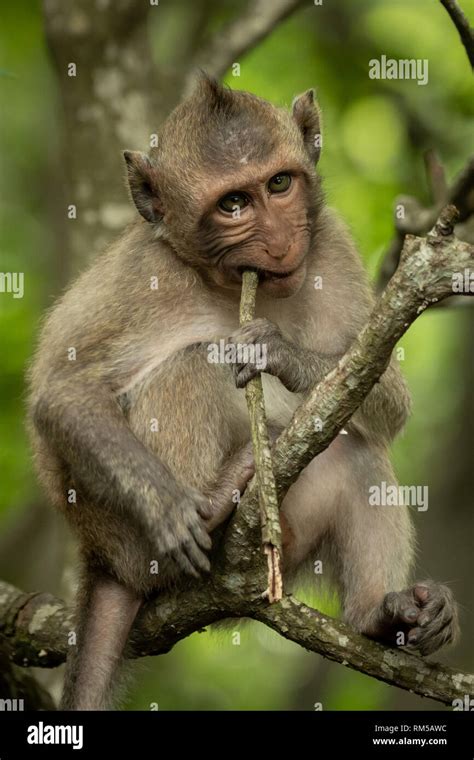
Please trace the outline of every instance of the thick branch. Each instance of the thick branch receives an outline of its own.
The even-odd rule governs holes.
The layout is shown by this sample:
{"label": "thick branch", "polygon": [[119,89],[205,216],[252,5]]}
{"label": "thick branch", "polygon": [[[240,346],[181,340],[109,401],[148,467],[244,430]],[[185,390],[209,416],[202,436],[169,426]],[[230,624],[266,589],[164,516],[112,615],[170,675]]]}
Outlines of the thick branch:
{"label": "thick branch", "polygon": [[[128,653],[132,656],[139,656],[163,654],[185,637],[224,617],[250,617],[269,626],[284,637],[326,657],[385,682],[450,705],[453,699],[474,693],[474,676],[442,665],[427,662],[414,655],[385,647],[358,634],[344,624],[306,606],[291,596],[285,596],[282,601],[271,605],[261,600],[232,600],[228,592],[203,585],[192,592],[148,604],[134,631],[135,650]],[[9,645],[13,652],[12,659],[20,658],[22,664],[50,667],[65,659],[68,647],[66,633],[71,623],[71,615],[60,601],[45,594],[36,596],[34,612],[22,605],[23,614],[18,618],[15,628],[10,627]],[[1,605],[7,596],[13,609],[18,600],[24,601],[25,595],[0,581],[0,619],[6,615],[13,620],[12,612]]]}
{"label": "thick branch", "polygon": [[[54,709],[54,704],[52,699],[48,692],[28,673],[24,670],[16,666],[9,661],[8,653],[0,647],[0,700],[10,699],[17,700],[16,708],[19,710],[26,708],[30,710],[50,710]],[[2,641],[0,637],[0,646]],[[0,709],[8,709],[4,707]]]}
{"label": "thick branch", "polygon": [[285,597],[280,604],[262,606],[253,615],[254,619],[266,624],[286,638],[299,644],[309,651],[315,651],[332,660],[339,662],[374,678],[450,705],[455,698],[463,698],[467,694],[472,694],[474,686],[474,675],[463,673],[442,665],[429,663],[416,656],[397,649],[388,648],[359,635],[339,621],[334,620],[308,607],[292,597]]}
{"label": "thick branch", "polygon": [[12,663],[23,666],[55,667],[65,660],[68,633],[74,628],[72,613],[67,611],[64,603],[48,593],[25,593],[4,582],[0,582],[0,641],[4,649],[9,652]]}

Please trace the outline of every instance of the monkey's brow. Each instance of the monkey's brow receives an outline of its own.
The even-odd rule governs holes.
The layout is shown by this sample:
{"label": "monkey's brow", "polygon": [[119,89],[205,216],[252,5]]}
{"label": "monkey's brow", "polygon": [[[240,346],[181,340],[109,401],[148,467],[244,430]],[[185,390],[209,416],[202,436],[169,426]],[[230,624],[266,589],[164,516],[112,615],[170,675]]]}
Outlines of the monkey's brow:
{"label": "monkey's brow", "polygon": [[251,174],[248,172],[237,172],[230,176],[226,176],[224,181],[217,181],[213,186],[213,190],[212,195],[216,202],[225,195],[234,192],[251,192],[256,189],[265,184],[273,177],[279,174],[289,174],[293,176],[298,176],[305,173],[305,169],[300,165],[292,163],[279,162],[278,164],[268,165],[258,173],[253,169]]}

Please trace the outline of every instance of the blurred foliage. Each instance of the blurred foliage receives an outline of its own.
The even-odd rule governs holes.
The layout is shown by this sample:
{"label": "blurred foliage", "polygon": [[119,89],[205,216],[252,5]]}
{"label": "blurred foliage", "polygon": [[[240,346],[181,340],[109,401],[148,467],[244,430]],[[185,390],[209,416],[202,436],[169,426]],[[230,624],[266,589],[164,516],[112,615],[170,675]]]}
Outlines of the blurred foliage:
{"label": "blurred foliage", "polygon": [[[465,52],[443,7],[432,0],[357,0],[335,0],[294,15],[241,61],[240,77],[226,76],[229,86],[250,90],[280,105],[290,105],[294,95],[314,85],[323,111],[324,143],[320,169],[329,202],[341,212],[353,232],[372,277],[393,232],[392,207],[396,194],[411,193],[430,204],[422,160],[423,149],[437,147],[451,177],[463,167],[472,139],[472,82]],[[56,197],[54,179],[61,170],[59,140],[61,117],[55,78],[47,51],[38,1],[21,0],[2,6],[0,30],[0,88],[3,102],[0,141],[0,231],[1,271],[25,272],[25,298],[19,299],[0,293],[0,334],[2,353],[0,436],[0,521],[38,498],[24,427],[25,367],[32,352],[42,312],[59,292],[61,265],[51,227],[51,208]],[[195,634],[165,657],[143,665],[139,687],[128,703],[131,708],[147,709],[157,701],[161,709],[309,709],[322,700],[325,709],[378,709],[389,707],[395,690],[334,665],[328,679],[326,663],[256,624],[242,626],[240,646],[236,643],[234,627],[212,634]],[[442,444],[459,418],[463,387],[470,380],[458,359],[463,352],[466,339],[458,313],[441,310],[424,315],[401,341],[406,354],[402,365],[414,395],[414,413],[406,432],[395,446],[395,463],[402,483],[428,483],[442,461]],[[369,80],[368,60],[381,57],[429,59],[429,83],[422,87],[413,81]],[[173,64],[174,49],[188,10],[182,2],[173,6],[162,4],[163,24],[154,15],[151,31],[157,61]],[[236,13],[234,2],[219,4],[218,21]],[[466,14],[474,20],[474,0],[461,0]],[[335,602],[316,602],[330,612]]]}

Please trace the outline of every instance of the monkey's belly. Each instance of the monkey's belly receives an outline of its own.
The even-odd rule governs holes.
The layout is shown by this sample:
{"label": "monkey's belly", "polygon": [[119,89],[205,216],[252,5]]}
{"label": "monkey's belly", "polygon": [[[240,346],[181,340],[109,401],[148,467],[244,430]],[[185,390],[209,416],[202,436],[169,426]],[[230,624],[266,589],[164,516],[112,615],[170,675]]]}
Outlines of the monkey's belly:
{"label": "monkey's belly", "polygon": [[[138,387],[133,389],[128,417],[130,427],[138,438],[171,469],[176,478],[184,484],[203,489],[214,482],[224,461],[251,437],[244,390],[235,387],[230,365],[208,363],[205,351],[195,347],[186,349],[165,362]],[[300,400],[297,395],[289,393],[275,377],[263,376],[268,422],[272,425],[280,427],[287,425]]]}

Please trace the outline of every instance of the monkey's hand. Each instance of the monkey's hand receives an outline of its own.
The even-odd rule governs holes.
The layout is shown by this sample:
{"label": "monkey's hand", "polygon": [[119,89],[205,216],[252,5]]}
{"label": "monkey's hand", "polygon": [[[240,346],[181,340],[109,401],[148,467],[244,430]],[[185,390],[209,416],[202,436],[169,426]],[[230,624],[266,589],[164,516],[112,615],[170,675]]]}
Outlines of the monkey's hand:
{"label": "monkey's hand", "polygon": [[205,520],[209,520],[213,513],[209,499],[193,488],[178,488],[176,492],[172,494],[172,503],[165,510],[154,531],[154,541],[158,554],[158,558],[170,560],[183,572],[198,578],[201,573],[210,571],[210,562],[205,552],[210,550],[212,543],[205,526]]}
{"label": "monkey's hand", "polygon": [[236,362],[232,365],[236,386],[241,389],[253,378],[257,376],[262,372],[266,372],[279,378],[285,387],[292,391],[296,390],[296,384],[301,362],[299,355],[299,349],[283,336],[277,326],[265,318],[258,318],[239,328],[227,339],[227,343],[235,345]]}

